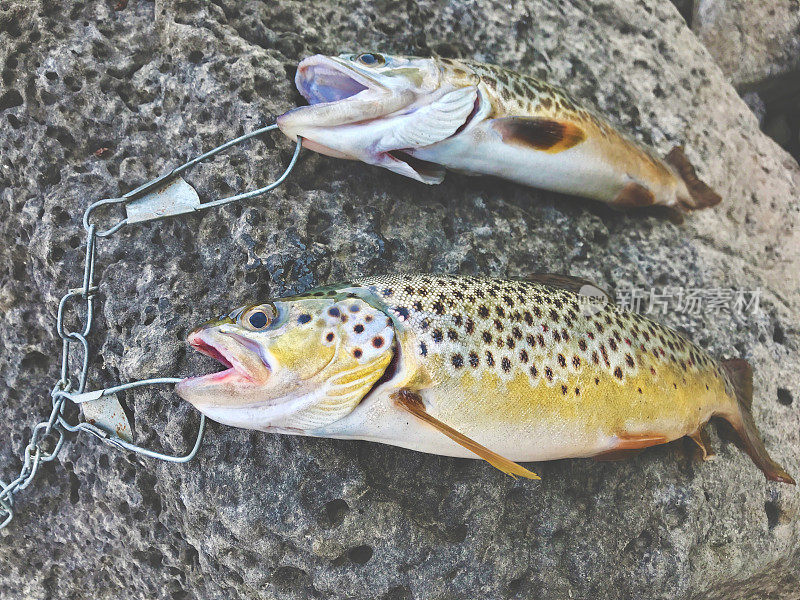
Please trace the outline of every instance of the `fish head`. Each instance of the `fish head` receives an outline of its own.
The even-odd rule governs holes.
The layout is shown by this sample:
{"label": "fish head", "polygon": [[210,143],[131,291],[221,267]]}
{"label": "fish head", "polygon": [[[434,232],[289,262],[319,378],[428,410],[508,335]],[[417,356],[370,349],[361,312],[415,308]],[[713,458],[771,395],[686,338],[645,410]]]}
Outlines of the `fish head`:
{"label": "fish head", "polygon": [[331,156],[362,161],[380,166],[427,183],[439,183],[443,178],[443,169],[433,164],[413,159],[410,150],[431,145],[452,135],[465,124],[476,111],[479,102],[477,88],[469,78],[455,78],[439,59],[385,55],[376,52],[335,56],[314,55],[300,62],[295,79],[296,87],[310,105],[296,108],[278,117],[277,125],[291,139],[302,138],[304,147]]}
{"label": "fish head", "polygon": [[213,420],[232,426],[280,432],[311,432],[340,419],[351,412],[381,377],[394,356],[394,330],[391,319],[359,298],[341,298],[298,297],[243,307],[227,315],[202,325],[190,333],[187,340],[194,349],[219,361],[227,368],[223,371],[186,379],[179,383],[176,390],[179,395]]}

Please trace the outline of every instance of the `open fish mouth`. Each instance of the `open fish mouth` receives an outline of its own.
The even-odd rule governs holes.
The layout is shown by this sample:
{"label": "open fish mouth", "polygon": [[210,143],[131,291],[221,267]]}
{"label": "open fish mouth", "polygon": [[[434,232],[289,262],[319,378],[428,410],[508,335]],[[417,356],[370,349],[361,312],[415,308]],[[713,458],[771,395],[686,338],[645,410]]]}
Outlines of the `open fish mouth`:
{"label": "open fish mouth", "polygon": [[226,334],[224,343],[215,340],[213,334],[209,334],[207,330],[201,329],[189,335],[188,341],[193,348],[199,352],[216,360],[224,366],[225,370],[185,379],[181,384],[182,386],[198,387],[233,383],[259,385],[264,383],[270,377],[271,369],[257,343],[236,334]]}
{"label": "open fish mouth", "polygon": [[335,59],[319,56],[314,56],[304,60],[299,64],[295,81],[298,90],[311,105],[315,105],[342,101],[353,97],[365,91],[375,90],[379,85],[376,81],[368,78]]}

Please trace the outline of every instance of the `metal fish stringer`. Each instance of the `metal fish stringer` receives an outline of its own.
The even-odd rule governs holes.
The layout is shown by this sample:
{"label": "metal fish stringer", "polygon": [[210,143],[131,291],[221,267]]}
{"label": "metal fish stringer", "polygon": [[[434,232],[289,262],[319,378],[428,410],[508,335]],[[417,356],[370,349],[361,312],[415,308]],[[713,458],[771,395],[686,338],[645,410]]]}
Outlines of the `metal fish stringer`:
{"label": "metal fish stringer", "polygon": [[[56,332],[62,340],[61,369],[60,378],[51,391],[52,409],[48,418],[34,426],[28,445],[24,449],[23,465],[18,476],[8,483],[0,479],[0,530],[7,526],[14,517],[14,494],[28,487],[35,477],[41,464],[54,460],[62,449],[66,432],[86,432],[111,446],[168,462],[183,463],[192,459],[200,448],[205,428],[205,416],[201,414],[197,436],[190,451],[183,455],[164,454],[134,444],[130,423],[116,394],[139,387],[178,383],[181,378],[165,377],[130,382],[107,388],[87,391],[90,351],[88,339],[92,328],[97,287],[95,281],[96,239],[109,237],[127,225],[192,213],[259,196],[281,185],[295,166],[301,149],[301,142],[299,138],[288,166],[276,180],[260,188],[217,200],[201,202],[197,192],[181,175],[198,164],[232,147],[276,128],[273,124],[233,139],[144,184],[120,197],[100,200],[90,205],[83,215],[83,224],[87,232],[85,260],[82,286],[68,291],[58,305]],[[98,208],[122,204],[126,216],[108,229],[100,230],[90,219]],[[71,303],[83,304],[83,327],[73,331],[65,327],[65,316]],[[81,406],[83,420],[75,424],[68,423],[63,412],[67,401]],[[70,357],[74,349],[80,351],[80,369],[76,376],[70,376]]]}

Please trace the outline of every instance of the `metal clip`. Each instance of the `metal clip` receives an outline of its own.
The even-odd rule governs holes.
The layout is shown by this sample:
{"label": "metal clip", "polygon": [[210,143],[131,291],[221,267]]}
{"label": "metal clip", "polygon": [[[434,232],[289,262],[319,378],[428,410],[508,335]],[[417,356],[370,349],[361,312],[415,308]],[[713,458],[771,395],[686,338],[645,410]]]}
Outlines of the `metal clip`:
{"label": "metal clip", "polygon": [[[108,445],[169,462],[180,463],[187,462],[195,456],[201,444],[204,433],[206,417],[202,413],[195,443],[188,454],[181,456],[170,455],[158,452],[133,444],[130,424],[115,395],[119,392],[145,386],[163,384],[172,384],[180,382],[181,378],[164,377],[130,382],[112,387],[80,393],[73,393],[66,391],[54,391],[54,397],[62,397],[82,406],[86,421],[71,426],[61,415],[58,422],[69,431],[84,431],[93,435]],[[88,417],[93,414],[97,417],[93,420]]]}
{"label": "metal clip", "polygon": [[269,131],[276,129],[277,125],[273,124],[259,129],[229,141],[146,183],[118,198],[105,199],[94,203],[87,208],[83,219],[84,227],[89,231],[90,227],[89,218],[92,212],[102,206],[113,204],[125,204],[126,217],[107,230],[95,233],[99,237],[107,237],[127,224],[144,222],[207,209],[260,195],[277,187],[284,181],[295,165],[302,146],[302,140],[298,138],[294,152],[289,164],[279,178],[266,186],[247,192],[209,202],[201,203],[196,190],[179,176],[183,173],[198,164],[233,146]]}
{"label": "metal clip", "polygon": [[182,214],[193,212],[201,207],[199,196],[195,189],[179,176],[178,177],[161,189],[149,193],[125,205],[127,223],[130,224]]}

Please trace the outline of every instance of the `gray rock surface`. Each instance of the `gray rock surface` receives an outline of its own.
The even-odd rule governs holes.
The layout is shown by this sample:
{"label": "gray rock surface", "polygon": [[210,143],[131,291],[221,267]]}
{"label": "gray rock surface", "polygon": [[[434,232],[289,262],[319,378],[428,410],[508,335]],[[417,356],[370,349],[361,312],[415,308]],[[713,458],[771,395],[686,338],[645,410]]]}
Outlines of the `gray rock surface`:
{"label": "gray rock surface", "polygon": [[755,2],[748,0],[695,0],[692,27],[722,69],[738,88],[748,90],[758,88],[763,82],[791,75],[795,78],[800,78],[800,4],[795,0],[771,0],[767,2]]}
{"label": "gray rock surface", "polygon": [[[563,85],[663,152],[682,142],[701,173],[726,199],[718,208],[694,215],[680,228],[655,216],[616,213],[596,203],[450,173],[442,186],[428,187],[374,168],[306,153],[288,183],[269,197],[195,216],[127,228],[99,245],[102,296],[93,343],[92,380],[96,386],[162,374],[188,374],[209,368],[210,361],[188,352],[182,341],[193,325],[247,300],[281,295],[354,274],[404,270],[516,275],[537,271],[573,272],[612,288],[673,286],[762,290],[760,314],[667,313],[659,318],[721,356],[745,356],[756,368],[754,411],[771,453],[794,474],[800,472],[800,167],[769,139],[669,1],[640,0],[513,3],[356,1],[347,3],[263,2],[130,2],[122,11],[105,2],[6,2],[0,2],[0,229],[5,243],[0,248],[0,399],[0,477],[17,471],[31,425],[49,410],[48,392],[57,378],[60,344],[53,330],[56,304],[65,289],[79,285],[82,256],[81,212],[94,199],[118,195],[188,157],[269,121],[300,100],[291,83],[295,63],[304,55],[364,49],[470,57],[515,67]],[[83,437],[73,440],[18,500],[18,519],[0,535],[0,595],[4,598],[330,598],[442,600],[460,598],[797,598],[800,581],[800,491],[767,482],[721,428],[711,430],[720,458],[704,465],[692,459],[690,444],[676,443],[648,451],[628,462],[561,461],[534,465],[543,482],[515,481],[479,462],[430,456],[376,444],[283,437],[212,426],[197,461],[181,467],[125,455]],[[190,175],[204,199],[246,189],[273,176],[292,152],[288,140],[273,138],[235,151]],[[192,434],[198,416],[167,390],[127,395],[139,442],[178,451]]]}

